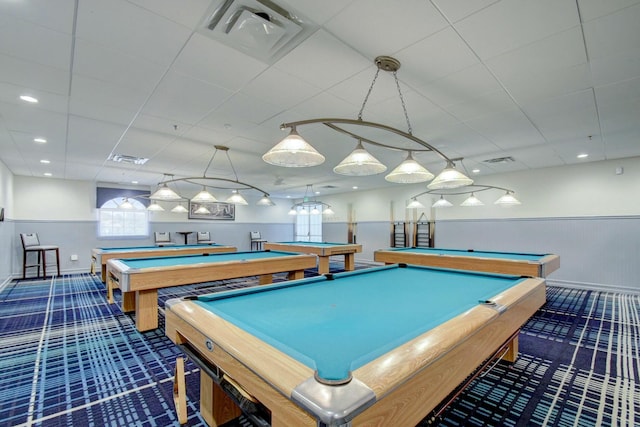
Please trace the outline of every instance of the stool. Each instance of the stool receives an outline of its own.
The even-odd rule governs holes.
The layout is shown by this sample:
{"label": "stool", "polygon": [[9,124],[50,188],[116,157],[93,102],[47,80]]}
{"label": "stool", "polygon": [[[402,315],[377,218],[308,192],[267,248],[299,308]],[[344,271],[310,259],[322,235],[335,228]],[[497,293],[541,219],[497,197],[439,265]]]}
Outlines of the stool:
{"label": "stool", "polygon": [[[40,268],[42,267],[44,277],[46,278],[46,251],[55,251],[57,272],[57,275],[60,276],[59,247],[54,245],[41,245],[37,233],[20,233],[23,250],[23,279],[26,279],[26,272],[28,268],[38,268],[36,277],[40,277]],[[27,264],[28,254],[31,252],[37,252],[37,264]]]}

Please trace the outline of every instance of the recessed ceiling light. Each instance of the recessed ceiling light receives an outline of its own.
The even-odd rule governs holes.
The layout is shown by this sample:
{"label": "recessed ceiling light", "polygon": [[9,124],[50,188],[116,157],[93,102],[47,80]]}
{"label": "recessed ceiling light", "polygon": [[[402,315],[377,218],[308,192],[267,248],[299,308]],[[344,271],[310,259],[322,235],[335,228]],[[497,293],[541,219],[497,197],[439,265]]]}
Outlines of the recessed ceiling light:
{"label": "recessed ceiling light", "polygon": [[46,164],[50,164],[51,162],[49,160],[43,159],[39,161],[41,162],[39,163]]}
{"label": "recessed ceiling light", "polygon": [[27,95],[22,95],[21,94],[20,99],[26,102],[33,103],[38,103],[38,99],[34,97]]}
{"label": "recessed ceiling light", "polygon": [[41,143],[42,144],[47,143],[47,140],[45,138],[37,137],[39,138],[34,138],[33,141],[37,143]]}
{"label": "recessed ceiling light", "polygon": [[478,174],[476,173],[480,173],[480,170],[478,169],[473,169],[472,172]]}
{"label": "recessed ceiling light", "polygon": [[132,184],[138,184],[138,181],[132,180],[134,181],[131,181]]}
{"label": "recessed ceiling light", "polygon": [[358,186],[353,186],[352,189],[357,190],[358,188]]}
{"label": "recessed ceiling light", "polygon": [[316,196],[317,195],[321,194],[320,191],[315,191]]}
{"label": "recessed ceiling light", "polygon": [[44,176],[51,177],[52,175],[52,173],[47,172],[43,174]]}
{"label": "recessed ceiling light", "polygon": [[589,157],[588,156],[588,154],[584,153],[580,153],[582,154],[578,154],[577,157],[577,158],[581,159]]}

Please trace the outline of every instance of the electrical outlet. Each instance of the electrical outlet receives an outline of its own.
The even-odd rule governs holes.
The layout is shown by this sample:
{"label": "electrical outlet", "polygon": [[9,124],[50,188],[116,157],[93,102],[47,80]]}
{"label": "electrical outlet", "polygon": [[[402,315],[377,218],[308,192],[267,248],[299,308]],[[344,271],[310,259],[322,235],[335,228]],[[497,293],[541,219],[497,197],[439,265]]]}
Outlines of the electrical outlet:
{"label": "electrical outlet", "polygon": [[73,261],[78,261],[78,255],[76,254],[74,254],[70,256],[70,260]]}

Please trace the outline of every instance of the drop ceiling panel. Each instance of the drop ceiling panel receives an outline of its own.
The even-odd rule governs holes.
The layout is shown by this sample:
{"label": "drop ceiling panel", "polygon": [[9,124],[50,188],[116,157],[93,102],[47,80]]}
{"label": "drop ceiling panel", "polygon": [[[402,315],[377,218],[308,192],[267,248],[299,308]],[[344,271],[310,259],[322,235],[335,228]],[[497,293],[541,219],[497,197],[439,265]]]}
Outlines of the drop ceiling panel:
{"label": "drop ceiling panel", "polygon": [[5,55],[0,55],[0,62],[2,65],[0,68],[0,81],[13,83],[15,89],[21,92],[25,89],[36,90],[40,92],[49,92],[64,95],[68,94],[69,82],[69,75],[68,71],[50,67],[42,66],[36,63]]}
{"label": "drop ceiling panel", "polygon": [[[400,51],[396,56],[405,66],[402,70],[403,81],[407,81],[411,86],[423,86],[425,82],[436,80],[474,65],[479,62],[476,56],[453,29],[447,28],[416,43]],[[444,50],[442,46],[448,46]]]}
{"label": "drop ceiling panel", "polygon": [[269,68],[245,85],[242,89],[242,93],[252,96],[279,106],[284,109],[293,107],[306,99],[319,93],[320,89],[316,86],[286,72],[276,68]]}
{"label": "drop ceiling panel", "polygon": [[210,112],[221,105],[232,93],[226,89],[203,82],[175,72],[171,72],[166,75],[154,93],[150,98],[142,111],[144,114],[175,119],[190,125],[196,124]]}
{"label": "drop ceiling panel", "polygon": [[282,108],[268,102],[238,93],[228,99],[213,112],[211,116],[229,123],[236,121],[242,123],[246,123],[259,124],[271,117],[281,112]]}
{"label": "drop ceiling panel", "polygon": [[445,107],[452,105],[465,103],[489,93],[501,90],[502,89],[495,77],[491,74],[483,64],[476,64],[433,81],[416,89],[436,104]]}
{"label": "drop ceiling panel", "polygon": [[129,2],[137,5],[144,9],[151,11],[156,14],[160,15],[170,20],[178,23],[188,28],[193,28],[200,22],[207,9],[211,5],[211,0],[189,0],[188,8],[183,2],[177,2],[173,0],[129,0]]}
{"label": "drop ceiling panel", "polygon": [[29,105],[13,105],[5,103],[0,103],[0,113],[8,130],[13,131],[18,131],[33,135],[33,137],[40,136],[52,140],[56,139],[63,143],[66,138],[66,126],[67,120],[64,114],[49,111]]}
{"label": "drop ceiling panel", "polygon": [[509,95],[504,90],[499,90],[481,96],[464,103],[448,106],[445,110],[461,121],[467,121],[502,111],[511,110],[518,107]]}
{"label": "drop ceiling panel", "polygon": [[581,30],[576,27],[495,57],[490,59],[486,63],[489,68],[512,95],[520,102],[527,100],[559,95],[587,88],[592,85]]}
{"label": "drop ceiling panel", "polygon": [[318,30],[296,49],[273,65],[279,69],[295,76],[311,84],[324,89],[331,87],[348,77],[361,71],[368,67],[373,59],[366,58],[350,47],[341,42],[338,38],[323,30]]}
{"label": "drop ceiling panel", "polygon": [[487,7],[494,3],[498,2],[500,0],[433,0],[432,2],[449,21],[454,22],[461,20],[461,19]]}
{"label": "drop ceiling panel", "polygon": [[593,76],[595,85],[602,85],[622,80],[640,76],[640,59],[638,58],[640,50],[640,42],[636,28],[640,19],[640,3],[621,11],[584,24],[584,32],[589,56],[593,63]]}
{"label": "drop ceiling panel", "polygon": [[69,34],[56,31],[20,20],[11,19],[6,16],[0,19],[0,53],[13,57],[35,62],[39,64],[63,70],[69,70],[71,54],[71,38]]}
{"label": "drop ceiling panel", "polygon": [[173,65],[172,69],[182,74],[213,84],[220,86],[230,91],[237,91],[266,69],[267,65],[225,45],[196,33],[191,37]]}
{"label": "drop ceiling panel", "polygon": [[548,141],[559,141],[573,138],[585,140],[590,135],[599,134],[598,114],[596,109],[594,96],[591,90],[580,92],[535,103],[524,105],[525,111]]}
{"label": "drop ceiling panel", "polygon": [[[64,114],[67,112],[67,95],[65,95],[45,91],[38,88],[34,88],[0,82],[0,102],[13,105],[17,109],[24,111],[33,111],[42,110]],[[40,100],[37,104],[26,103],[18,98],[22,95],[30,95]]]}
{"label": "drop ceiling panel", "polygon": [[326,23],[327,29],[341,39],[348,40],[350,45],[371,58],[381,55],[393,54],[444,28],[447,23],[432,5],[428,2],[417,0],[397,0],[392,2],[385,0],[360,0],[352,3],[339,14]]}
{"label": "drop ceiling panel", "polygon": [[545,143],[545,139],[526,116],[519,109],[505,111],[465,122],[465,124],[492,142],[498,147],[505,150]]}
{"label": "drop ceiling panel", "polygon": [[141,57],[167,67],[173,60],[191,34],[189,29],[168,19],[155,14],[124,0],[111,0],[106,2],[99,0],[85,0],[79,3],[76,34],[78,38],[83,39],[112,48],[128,55]]}
{"label": "drop ceiling panel", "polygon": [[147,93],[153,90],[160,80],[165,71],[164,67],[139,56],[129,55],[105,46],[83,40],[77,40],[74,61],[74,75],[90,78],[112,85],[116,85],[140,92]]}
{"label": "drop ceiling panel", "polygon": [[531,2],[518,0],[503,0],[487,7],[455,24],[457,30],[481,59],[485,60],[550,36],[579,25],[579,18],[574,0],[540,0]]}
{"label": "drop ceiling panel", "polygon": [[97,163],[103,163],[107,158],[112,149],[116,147],[122,136],[126,130],[126,125],[119,125],[103,121],[95,120],[76,116],[72,116],[69,121],[68,150],[68,156],[75,158],[88,158],[95,157]]}
{"label": "drop ceiling panel", "polygon": [[614,13],[620,10],[628,8],[630,6],[640,3],[638,0],[622,0],[612,1],[590,0],[578,0],[578,3],[580,10],[581,17],[584,23],[593,19]]}
{"label": "drop ceiling panel", "polygon": [[4,1],[0,2],[0,16],[7,20],[11,21],[17,18],[28,21],[31,26],[36,25],[51,29],[56,31],[70,33],[73,23],[74,11],[76,0],[57,0],[53,2],[49,0],[30,0],[28,1]]}

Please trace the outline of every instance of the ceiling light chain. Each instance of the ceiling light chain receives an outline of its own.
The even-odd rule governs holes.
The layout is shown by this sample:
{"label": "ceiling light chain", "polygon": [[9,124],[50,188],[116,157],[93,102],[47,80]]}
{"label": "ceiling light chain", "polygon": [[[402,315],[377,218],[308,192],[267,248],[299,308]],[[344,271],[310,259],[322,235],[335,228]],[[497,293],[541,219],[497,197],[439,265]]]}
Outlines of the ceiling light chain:
{"label": "ceiling light chain", "polygon": [[[302,214],[300,215],[314,214],[333,215],[335,212],[331,208],[329,204],[316,200],[314,190],[313,192],[312,184],[307,184],[303,198],[303,201],[292,205],[289,212],[289,215],[295,215]],[[322,209],[322,212],[318,211],[317,206],[320,205]],[[308,196],[310,193],[313,197],[312,201]]]}
{"label": "ceiling light chain", "polygon": [[[331,118],[310,119],[281,124],[281,129],[290,128],[290,133],[261,157],[267,163],[283,167],[308,167],[320,165],[325,161],[325,157],[306,141],[297,131],[297,127],[309,124],[321,123],[334,130],[356,139],[358,143],[355,150],[334,168],[335,173],[352,176],[361,176],[377,174],[385,171],[387,167],[381,163],[361,146],[363,141],[383,148],[408,152],[407,159],[384,178],[388,181],[398,183],[410,183],[423,182],[434,179],[427,187],[431,189],[454,188],[473,184],[473,180],[455,169],[454,162],[435,147],[413,135],[408,113],[397,75],[401,63],[395,59],[387,56],[380,56],[375,59],[377,70],[359,112],[357,119]],[[395,80],[408,128],[408,132],[378,123],[362,120],[362,114],[381,70],[392,72]],[[373,128],[396,135],[421,146],[421,148],[407,148],[374,141],[337,125],[357,125],[363,128]],[[446,161],[446,168],[436,177],[413,159],[410,152],[432,151]]]}
{"label": "ceiling light chain", "polygon": [[[153,200],[164,200],[168,201],[189,200],[188,197],[183,197],[176,191],[171,190],[168,186],[169,183],[184,182],[196,185],[202,186],[202,190],[194,197],[190,199],[193,203],[212,203],[218,200],[210,193],[206,189],[207,185],[202,182],[211,181],[234,184],[231,186],[222,186],[216,185],[215,188],[228,189],[233,190],[233,194],[225,201],[229,203],[247,205],[248,203],[240,193],[239,190],[253,189],[263,194],[263,196],[257,204],[265,206],[271,206],[276,205],[269,198],[269,193],[259,188],[247,183],[239,181],[237,173],[228,152],[229,148],[225,146],[215,145],[215,150],[208,162],[202,176],[179,178],[174,179],[172,175],[164,174],[165,178],[170,175],[171,179],[164,179],[158,183],[158,190],[148,197]],[[224,151],[235,179],[231,179],[209,176],[206,175],[208,170],[212,165],[218,151]]]}

